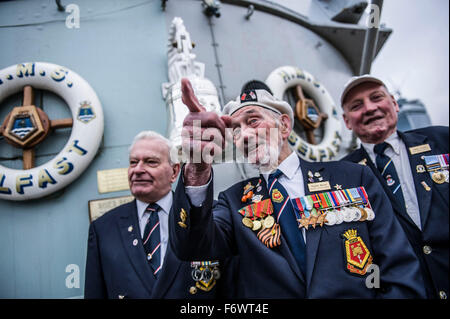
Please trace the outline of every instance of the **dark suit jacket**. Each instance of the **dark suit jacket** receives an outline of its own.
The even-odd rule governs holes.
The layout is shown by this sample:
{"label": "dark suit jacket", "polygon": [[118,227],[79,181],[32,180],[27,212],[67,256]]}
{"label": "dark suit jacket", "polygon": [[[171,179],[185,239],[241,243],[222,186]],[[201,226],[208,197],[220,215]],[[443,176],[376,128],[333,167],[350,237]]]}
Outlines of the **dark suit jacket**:
{"label": "dark suit jacket", "polygon": [[[422,231],[415,225],[403,206],[399,204],[388,188],[381,175],[363,147],[346,156],[343,160],[358,162],[365,159],[367,164],[381,183],[392,204],[396,216],[400,222],[421,263],[421,267],[427,290],[428,297],[438,298],[441,291],[449,295],[449,183],[440,184],[434,183],[428,172],[418,173],[416,169],[417,165],[426,165],[421,156],[426,155],[444,154],[449,153],[449,127],[429,127],[405,132],[398,132],[399,136],[406,145],[415,188],[419,206]],[[431,151],[411,155],[408,148],[429,143]],[[428,192],[421,183],[423,181],[432,189]],[[431,247],[431,253],[427,254],[428,250],[425,246]]]}
{"label": "dark suit jacket", "polygon": [[[208,292],[198,289],[194,296],[188,290],[196,284],[191,275],[192,269],[189,262],[182,262],[177,258],[168,245],[163,266],[156,281],[147,262],[140,234],[136,205],[136,200],[115,208],[91,223],[89,230],[88,248],[86,268],[85,289],[85,298],[118,298],[122,296],[126,298],[155,298],[159,299],[210,298],[216,297],[219,283]],[[133,240],[138,239],[138,244],[134,247]],[[133,227],[132,232],[128,231],[129,226]]]}
{"label": "dark suit jacket", "polygon": [[[239,255],[239,265],[236,286],[240,298],[367,298],[384,297],[388,298],[417,297],[424,297],[423,284],[417,259],[400,225],[393,215],[391,206],[379,183],[370,170],[360,165],[339,162],[311,163],[300,160],[303,176],[307,178],[307,171],[319,171],[325,181],[329,181],[331,185],[340,184],[344,188],[364,186],[376,215],[373,221],[343,223],[339,225],[310,228],[306,231],[306,275],[301,272],[282,234],[282,245],[270,250],[257,238],[256,233],[244,226],[238,210],[249,204],[241,202],[244,187],[249,181],[255,186],[259,178],[246,180],[236,184],[220,194],[218,202],[211,215],[213,199],[212,181],[209,186],[206,200],[200,208],[192,207],[186,192],[181,178],[174,195],[174,210],[184,208],[188,214],[187,228],[182,228],[177,225],[177,215],[172,215],[169,220],[169,225],[172,247],[177,256],[184,261],[190,258],[216,258],[234,255]],[[347,229],[356,229],[373,256],[374,263],[379,266],[382,289],[368,289],[365,282],[367,276],[354,275],[346,272],[346,260],[342,235]],[[262,190],[263,199],[269,197],[266,185],[263,178]],[[306,182],[304,182],[306,194],[310,194]]]}

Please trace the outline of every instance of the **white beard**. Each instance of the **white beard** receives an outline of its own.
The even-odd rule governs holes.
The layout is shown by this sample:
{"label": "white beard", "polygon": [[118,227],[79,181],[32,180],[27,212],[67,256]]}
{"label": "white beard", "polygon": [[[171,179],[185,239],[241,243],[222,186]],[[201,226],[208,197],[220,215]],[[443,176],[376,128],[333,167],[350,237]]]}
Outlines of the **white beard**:
{"label": "white beard", "polygon": [[273,145],[276,143],[271,143],[271,146],[264,143],[259,144],[257,148],[249,153],[247,158],[249,163],[256,169],[263,173],[270,173],[278,167],[278,161],[281,150],[282,144],[283,141],[279,137],[278,141],[278,145]]}

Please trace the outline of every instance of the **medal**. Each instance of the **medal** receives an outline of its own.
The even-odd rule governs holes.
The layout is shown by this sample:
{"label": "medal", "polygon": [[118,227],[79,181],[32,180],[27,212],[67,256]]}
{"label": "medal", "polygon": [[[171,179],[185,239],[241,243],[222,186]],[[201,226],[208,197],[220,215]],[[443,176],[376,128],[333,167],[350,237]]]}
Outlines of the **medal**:
{"label": "medal", "polygon": [[191,272],[191,277],[196,283],[196,287],[191,287],[189,291],[193,294],[197,292],[196,288],[200,289],[204,291],[209,291],[216,285],[216,280],[220,278],[219,263],[218,261],[194,261],[190,263],[193,269]]}
{"label": "medal", "polygon": [[445,182],[449,183],[449,171],[447,170],[442,171],[443,175],[444,173],[445,178]]}
{"label": "medal", "polygon": [[263,226],[264,224],[264,228],[270,228],[274,225],[275,221],[273,217],[272,216],[268,216],[264,219]]}
{"label": "medal", "polygon": [[370,208],[365,208],[365,209],[367,213],[367,219],[368,221],[372,221],[375,217],[375,215],[374,211]]}
{"label": "medal", "polygon": [[299,220],[298,219],[299,224],[299,228],[304,227],[307,231],[309,224],[309,218],[304,217],[302,218]]}
{"label": "medal", "polygon": [[258,231],[260,228],[261,230],[262,224],[260,220],[256,220],[254,221],[253,222],[253,226],[252,230],[254,231]]}
{"label": "medal", "polygon": [[246,202],[249,199],[253,197],[253,191],[254,187],[249,181],[248,183],[245,187],[244,185],[244,191],[243,195],[241,199],[242,202]]}
{"label": "medal", "polygon": [[342,207],[341,210],[337,210],[336,213],[336,220],[335,224],[341,224],[344,220],[343,212],[342,211]]}
{"label": "medal", "polygon": [[354,221],[359,221],[362,216],[361,212],[358,208],[354,207],[352,209],[354,213],[354,217],[355,216],[353,220]]}
{"label": "medal", "polygon": [[323,213],[318,217],[317,222],[320,226],[321,227],[323,227],[323,224],[328,221],[327,220],[327,218],[326,220],[327,214],[325,213]]}
{"label": "medal", "polygon": [[328,212],[326,216],[326,220],[325,224],[329,226],[335,225],[336,223],[336,212],[337,211],[333,210],[329,212]]}
{"label": "medal", "polygon": [[365,209],[361,208],[359,208],[359,209],[361,213],[361,217],[359,221],[365,221],[367,219],[368,215]]}
{"label": "medal", "polygon": [[250,218],[246,217],[245,217],[242,219],[242,223],[247,227],[252,229],[253,227],[253,222]]}
{"label": "medal", "polygon": [[343,219],[345,222],[349,222],[353,221],[354,217],[354,215],[353,210],[347,207],[344,207],[343,210]]}
{"label": "medal", "polygon": [[440,184],[444,183],[446,179],[444,173],[441,171],[437,171],[432,174],[432,179],[435,183]]}

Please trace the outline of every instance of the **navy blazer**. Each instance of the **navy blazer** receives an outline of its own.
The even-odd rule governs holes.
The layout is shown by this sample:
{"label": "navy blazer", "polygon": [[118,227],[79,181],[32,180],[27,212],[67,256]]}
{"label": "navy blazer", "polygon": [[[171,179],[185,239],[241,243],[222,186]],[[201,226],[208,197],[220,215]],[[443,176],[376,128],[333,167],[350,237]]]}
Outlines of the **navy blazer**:
{"label": "navy blazer", "polygon": [[[218,288],[221,280],[208,292],[198,289],[194,295],[189,292],[190,288],[195,286],[195,282],[191,275],[192,269],[189,262],[182,262],[177,258],[168,244],[163,266],[156,281],[147,261],[141,237],[137,214],[136,200],[120,206],[108,212],[91,223],[89,233],[85,283],[85,298],[154,298],[158,299],[211,298],[218,297]],[[133,245],[133,241],[137,239],[137,245]],[[128,230],[132,225],[132,232]]]}
{"label": "navy blazer", "polygon": [[[436,126],[418,129],[398,134],[406,145],[419,207],[422,231],[418,228],[409,216],[403,206],[399,204],[387,186],[378,170],[363,147],[346,156],[343,160],[358,162],[364,160],[381,183],[392,204],[395,213],[403,228],[419,259],[426,286],[428,297],[433,298],[443,297],[449,294],[449,183],[440,184],[434,183],[428,172],[417,172],[416,167],[420,165],[426,166],[422,156],[449,153],[449,127]],[[408,149],[418,145],[429,144],[431,151],[424,152],[412,155]],[[421,182],[425,183],[431,188],[428,192]]]}
{"label": "navy blazer", "polygon": [[[192,207],[181,178],[178,184],[174,197],[174,210],[184,208],[188,214],[187,228],[180,228],[175,214],[169,217],[169,227],[172,247],[176,255],[183,260],[194,258],[221,258],[232,255],[239,256],[239,266],[236,276],[236,290],[239,298],[374,298],[378,297],[395,298],[406,298],[425,297],[418,261],[400,225],[393,215],[391,206],[378,181],[368,168],[356,164],[339,162],[313,163],[300,160],[303,176],[307,177],[308,170],[320,172],[325,182],[329,180],[331,187],[339,183],[343,189],[364,186],[376,216],[373,221],[342,223],[338,225],[309,228],[306,232],[306,275],[301,272],[282,234],[281,245],[273,249],[268,248],[257,238],[256,233],[244,226],[238,210],[248,204],[241,201],[244,187],[249,181],[255,186],[259,178],[249,179],[236,184],[220,194],[217,205],[212,209],[213,199],[213,182],[209,184],[206,200],[201,207]],[[347,273],[343,233],[350,229],[356,229],[374,258],[373,263],[379,266],[382,289],[371,289],[366,287],[366,276]],[[261,177],[263,198],[269,198],[266,182]],[[310,194],[306,181],[304,181],[306,194]]]}

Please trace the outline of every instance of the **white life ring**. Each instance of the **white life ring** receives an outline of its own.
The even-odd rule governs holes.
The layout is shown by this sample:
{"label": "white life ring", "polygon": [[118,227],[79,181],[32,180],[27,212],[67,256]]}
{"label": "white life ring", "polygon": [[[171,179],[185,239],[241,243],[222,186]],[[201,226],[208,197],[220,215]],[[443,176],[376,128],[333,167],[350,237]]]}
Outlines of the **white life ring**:
{"label": "white life ring", "polygon": [[38,62],[29,62],[11,66],[0,70],[0,103],[7,97],[22,90],[24,86],[29,85],[35,88],[51,91],[62,97],[70,108],[73,120],[72,130],[68,141],[63,148],[53,159],[42,165],[26,170],[11,169],[0,165],[0,199],[19,201],[43,197],[63,188],[79,177],[93,159],[100,145],[102,139],[104,126],[104,117],[100,101],[92,88],[84,79],[74,72],[64,67],[50,63]]}
{"label": "white life ring", "polygon": [[286,90],[293,86],[300,84],[305,91],[316,103],[322,112],[327,114],[328,118],[324,124],[324,135],[322,140],[319,144],[315,145],[308,143],[292,130],[289,140],[291,146],[303,159],[311,161],[324,161],[335,160],[342,140],[341,134],[342,124],[338,117],[335,104],[331,96],[323,85],[316,81],[310,73],[293,66],[283,66],[272,71],[265,81],[272,91],[275,97],[282,100]]}

